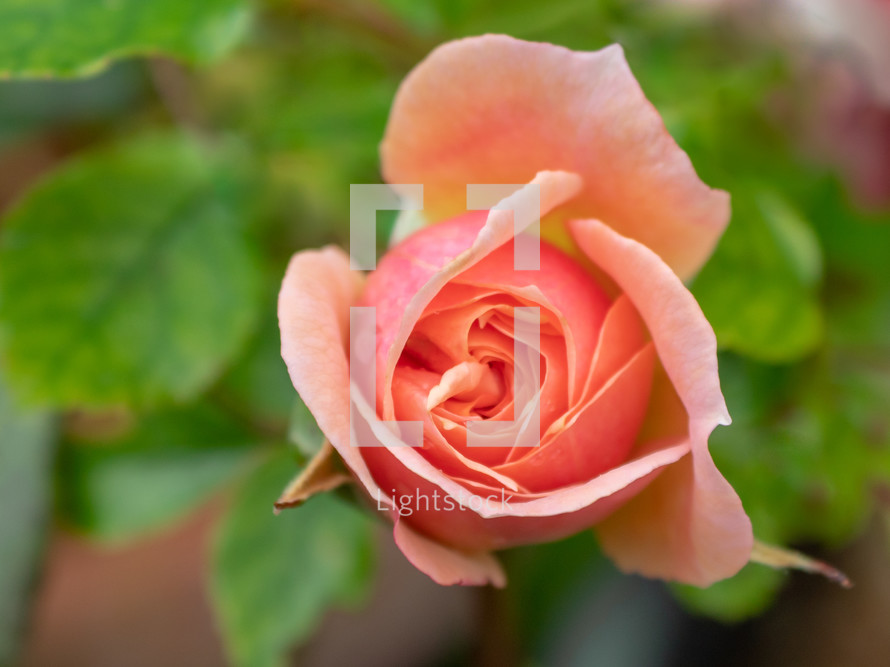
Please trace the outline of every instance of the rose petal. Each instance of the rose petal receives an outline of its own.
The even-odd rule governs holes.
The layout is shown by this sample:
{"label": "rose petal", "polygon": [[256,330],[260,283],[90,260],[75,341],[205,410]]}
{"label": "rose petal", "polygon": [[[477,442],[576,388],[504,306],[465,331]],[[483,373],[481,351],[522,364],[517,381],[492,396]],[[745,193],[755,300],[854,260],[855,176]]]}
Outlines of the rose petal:
{"label": "rose petal", "polygon": [[585,393],[599,390],[602,385],[623,367],[644,345],[647,338],[647,333],[637,312],[627,295],[622,293],[613,303],[606,315],[595,352]]}
{"label": "rose petal", "polygon": [[488,552],[468,552],[446,546],[419,533],[413,529],[404,520],[397,520],[394,529],[395,542],[404,555],[417,569],[426,574],[440,585],[485,585],[490,584],[502,589],[506,584],[506,576],[498,560]]}
{"label": "rose petal", "polygon": [[651,451],[584,484],[564,489],[552,494],[540,494],[527,499],[523,495],[475,485],[449,478],[446,489],[408,469],[390,464],[393,452],[382,448],[369,449],[365,452],[382,488],[390,489],[401,505],[411,507],[413,514],[404,520],[417,530],[445,544],[472,551],[501,549],[524,544],[538,543],[563,538],[589,527],[602,520],[641,491],[668,466],[683,458],[689,451],[689,441],[649,442]]}
{"label": "rose petal", "polygon": [[597,343],[598,333],[611,304],[605,292],[588,272],[577,262],[546,243],[540,246],[540,271],[515,271],[512,247],[503,247],[489,256],[484,263],[477,264],[455,278],[455,283],[481,286],[524,297],[531,303],[537,302],[556,314],[566,341],[568,357],[568,386],[570,399],[577,402],[585,377],[576,378],[576,368],[588,369]]}
{"label": "rose petal", "polygon": [[584,482],[620,465],[627,460],[643,421],[649,399],[655,350],[650,345],[644,348],[585,405],[572,418],[571,422],[560,425],[551,441],[545,434],[543,443],[520,460],[495,467],[496,471],[507,475],[526,488],[535,491],[544,491]]}
{"label": "rose petal", "polygon": [[358,477],[369,493],[380,501],[388,502],[388,498],[380,492],[357,448],[351,447],[349,433],[350,423],[349,370],[346,349],[349,332],[349,310],[362,288],[361,275],[350,270],[348,257],[337,247],[327,247],[321,250],[298,252],[290,261],[279,296],[278,311],[283,357],[293,384],[325,435],[347,465]]}
{"label": "rose petal", "polygon": [[688,414],[691,455],[680,465],[670,467],[650,486],[597,528],[604,549],[622,568],[649,576],[666,578],[704,586],[734,574],[748,561],[753,542],[751,524],[735,491],[715,467],[707,446],[708,436],[717,425],[730,423],[718,380],[715,335],[691,294],[663,261],[649,249],[635,241],[623,237],[598,220],[571,221],[570,227],[579,247],[625,291],[649,329],[664,368]]}
{"label": "rose petal", "polygon": [[459,449],[451,445],[437,429],[431,414],[423,409],[429,390],[435,380],[432,373],[411,369],[407,369],[398,376],[399,380],[394,386],[396,402],[406,412],[397,416],[418,419],[422,415],[425,439],[423,455],[446,474],[468,477],[476,484],[494,483],[517,492],[520,488],[513,480],[492,470],[488,465],[466,457]]}
{"label": "rose petal", "polygon": [[[480,508],[469,508],[482,519],[530,517],[551,517],[590,509],[593,505],[604,502],[633,484],[650,479],[650,475],[685,456],[690,450],[689,441],[671,438],[663,441],[650,442],[641,447],[637,457],[584,483],[568,487],[546,494],[531,494],[531,499],[523,499],[522,493],[512,494],[519,503],[509,508],[484,506]],[[476,490],[446,474],[420,455],[417,449],[401,446],[397,436],[384,423],[374,419],[374,412],[361,395],[356,395],[357,422],[366,423],[369,442],[372,438],[380,445],[364,449],[364,456],[378,481],[384,488],[391,488],[403,495],[411,495],[427,488],[431,497],[433,490],[443,491],[455,499],[467,498],[475,494]],[[497,540],[496,527],[491,527],[491,538]],[[439,513],[434,513],[435,521],[446,521]],[[598,512],[596,521],[606,515]],[[610,504],[610,512],[619,505]],[[464,537],[452,535],[452,541]],[[578,524],[575,532],[584,525]]]}
{"label": "rose petal", "polygon": [[625,236],[637,239],[655,250],[680,276],[687,277],[696,271],[711,253],[729,219],[728,196],[701,183],[686,155],[669,135],[656,109],[648,102],[628,66],[620,46],[614,45],[595,52],[574,52],[555,45],[526,42],[498,34],[453,41],[436,49],[406,77],[394,101],[381,151],[384,178],[392,184],[423,183],[425,218],[440,222],[465,210],[467,183],[527,183],[537,171],[562,169],[580,174],[585,185],[581,194],[569,207],[570,216],[600,218]]}

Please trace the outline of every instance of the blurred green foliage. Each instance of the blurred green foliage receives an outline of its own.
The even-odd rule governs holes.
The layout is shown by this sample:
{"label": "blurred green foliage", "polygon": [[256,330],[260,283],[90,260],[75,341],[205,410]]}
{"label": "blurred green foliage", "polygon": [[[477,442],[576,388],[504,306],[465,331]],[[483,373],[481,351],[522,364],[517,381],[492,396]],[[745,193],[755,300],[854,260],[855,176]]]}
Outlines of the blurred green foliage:
{"label": "blurred green foliage", "polygon": [[[0,386],[0,660],[13,653],[52,504],[61,522],[94,539],[119,543],[162,528],[193,510],[219,489],[232,489],[213,550],[213,589],[217,614],[234,664],[278,664],[293,644],[306,638],[328,605],[359,599],[373,572],[368,519],[332,495],[275,518],[270,507],[279,490],[320,443],[320,434],[295,396],[278,352],[275,294],[289,256],[300,248],[347,241],[349,183],[378,183],[377,151],[390,103],[401,78],[435,43],[466,35],[498,31],[587,50],[620,41],[641,84],[704,180],[733,194],[733,218],[712,259],[691,285],[722,346],[720,372],[734,425],[716,430],[711,447],[718,465],[740,494],[761,540],[839,546],[861,531],[875,505],[875,490],[890,484],[890,213],[857,211],[831,171],[804,159],[772,109],[776,93],[793,85],[789,60],[764,41],[749,40],[731,25],[618,0],[369,2],[147,2],[85,3],[78,0],[0,1],[0,75],[24,80],[0,81],[0,149],[53,155],[43,176],[17,195],[0,220],[0,358],[12,397]],[[530,653],[541,656],[554,631],[548,620],[569,608],[581,585],[595,588],[604,567],[589,534],[509,555],[510,597]],[[768,607],[784,576],[752,565],[734,579],[705,590],[675,587],[676,596],[692,609],[723,620],[741,620]],[[37,82],[26,79],[89,74],[95,78]],[[0,175],[18,170],[0,157]]]}
{"label": "blurred green foliage", "polygon": [[114,2],[91,3],[80,0],[5,0],[0,6],[0,25],[2,29],[0,44],[0,76],[25,77],[87,75],[107,66],[111,59],[142,54],[163,53],[198,62],[211,61],[231,49],[244,35],[250,20],[249,4],[241,0],[207,0],[197,3],[180,2],[176,0],[118,0]]}
{"label": "blurred green foliage", "polygon": [[283,664],[284,657],[294,643],[307,637],[326,608],[332,604],[355,605],[365,597],[373,565],[370,518],[330,493],[309,500],[305,511],[287,512],[277,517],[272,514],[269,502],[269,489],[282,489],[296,471],[291,458],[285,453],[268,458],[249,475],[235,495],[230,512],[221,523],[216,538],[213,563],[213,592],[226,642],[235,663],[262,667]]}
{"label": "blurred green foliage", "polygon": [[84,440],[73,436],[63,445],[57,461],[58,475],[57,498],[58,514],[67,525],[100,541],[119,543],[165,526],[189,511],[243,469],[249,456],[256,457],[256,436],[246,427],[218,408],[199,404],[192,406],[148,414],[134,423],[124,425],[124,432],[102,440]]}
{"label": "blurred green foliage", "polygon": [[168,398],[181,401],[195,397],[219,372],[220,363],[241,346],[256,317],[258,280],[252,248],[242,232],[247,213],[244,195],[227,170],[239,154],[208,155],[192,140],[150,135],[70,162],[39,184],[6,216],[0,247],[0,331],[8,358],[8,371],[22,394],[35,401],[66,405],[95,406],[122,402],[145,404]]}

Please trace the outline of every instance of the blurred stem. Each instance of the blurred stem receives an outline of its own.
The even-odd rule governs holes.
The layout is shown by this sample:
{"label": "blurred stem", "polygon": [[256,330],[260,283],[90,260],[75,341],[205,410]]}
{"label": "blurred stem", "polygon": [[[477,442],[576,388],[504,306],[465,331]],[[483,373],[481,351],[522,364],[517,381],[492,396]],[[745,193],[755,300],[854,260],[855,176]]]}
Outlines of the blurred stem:
{"label": "blurred stem", "polygon": [[148,70],[152,81],[161,101],[176,124],[194,132],[203,138],[208,138],[211,134],[208,119],[201,109],[196,99],[192,77],[183,65],[171,59],[158,57],[148,59]]}
{"label": "blurred stem", "polygon": [[521,665],[521,653],[509,600],[505,592],[490,586],[479,588],[478,601],[479,618],[477,624],[478,641],[474,664],[480,667],[501,667],[505,665]]}

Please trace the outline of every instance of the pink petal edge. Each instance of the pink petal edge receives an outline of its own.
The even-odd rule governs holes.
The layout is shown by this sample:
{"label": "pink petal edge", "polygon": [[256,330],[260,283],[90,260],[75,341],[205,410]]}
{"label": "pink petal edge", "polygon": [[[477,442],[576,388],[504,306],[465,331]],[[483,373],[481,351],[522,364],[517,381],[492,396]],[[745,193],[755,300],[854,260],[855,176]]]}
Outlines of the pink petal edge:
{"label": "pink petal edge", "polygon": [[655,253],[638,242],[623,237],[598,220],[571,221],[570,227],[578,246],[626,292],[647,325],[663,365],[688,414],[691,457],[667,468],[647,489],[596,527],[605,552],[627,571],[704,586],[735,574],[749,559],[753,543],[751,524],[735,491],[716,468],[708,450],[708,436],[717,425],[731,423],[719,385],[715,335],[694,298],[667,265]]}
{"label": "pink petal edge", "polygon": [[405,522],[397,519],[394,528],[394,538],[398,547],[409,561],[419,570],[441,585],[493,585],[498,588],[503,588],[506,584],[506,576],[497,558],[489,552],[468,552],[449,547],[431,539],[414,530]]}
{"label": "pink petal edge", "polygon": [[349,269],[349,257],[337,247],[329,246],[319,250],[309,250],[294,254],[288,266],[278,299],[278,313],[282,345],[281,352],[293,384],[325,435],[347,465],[356,475],[371,496],[391,507],[392,501],[379,489],[358,450],[350,446],[349,423],[350,406],[349,385],[349,368],[346,350],[349,328],[349,309],[361,291],[363,282],[360,274]]}

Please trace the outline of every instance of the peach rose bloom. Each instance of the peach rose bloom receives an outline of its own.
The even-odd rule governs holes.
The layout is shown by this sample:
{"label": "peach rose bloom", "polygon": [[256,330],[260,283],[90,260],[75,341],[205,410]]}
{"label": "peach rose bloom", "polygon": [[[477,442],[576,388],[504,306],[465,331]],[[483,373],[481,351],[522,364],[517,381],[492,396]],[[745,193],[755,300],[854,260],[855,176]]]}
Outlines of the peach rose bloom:
{"label": "peach rose bloom", "polygon": [[[441,584],[505,584],[494,550],[556,539],[593,527],[606,553],[624,570],[704,586],[734,574],[750,559],[752,528],[736,493],[717,470],[707,448],[711,430],[730,421],[719,385],[715,335],[683,281],[707,260],[729,219],[729,196],[704,185],[637,84],[618,45],[588,53],[491,35],[447,43],[430,54],[404,81],[394,102],[381,151],[384,178],[391,184],[423,184],[426,226],[391,249],[369,276],[350,270],[347,255],[337,248],[300,252],[291,260],[278,301],[283,353],[292,381],[329,441],[371,500],[393,517],[396,544],[416,567]],[[540,444],[535,447],[469,447],[466,442],[469,422],[514,420],[514,307],[540,308]],[[514,269],[513,216],[508,210],[466,213],[466,184],[528,184],[509,197],[506,206],[539,194],[541,214],[540,271]],[[376,306],[377,395],[350,418],[349,330],[351,306]],[[423,422],[423,447],[406,447],[381,420]],[[507,502],[471,503],[469,499],[491,497]],[[351,430],[362,446],[350,447]]]}

